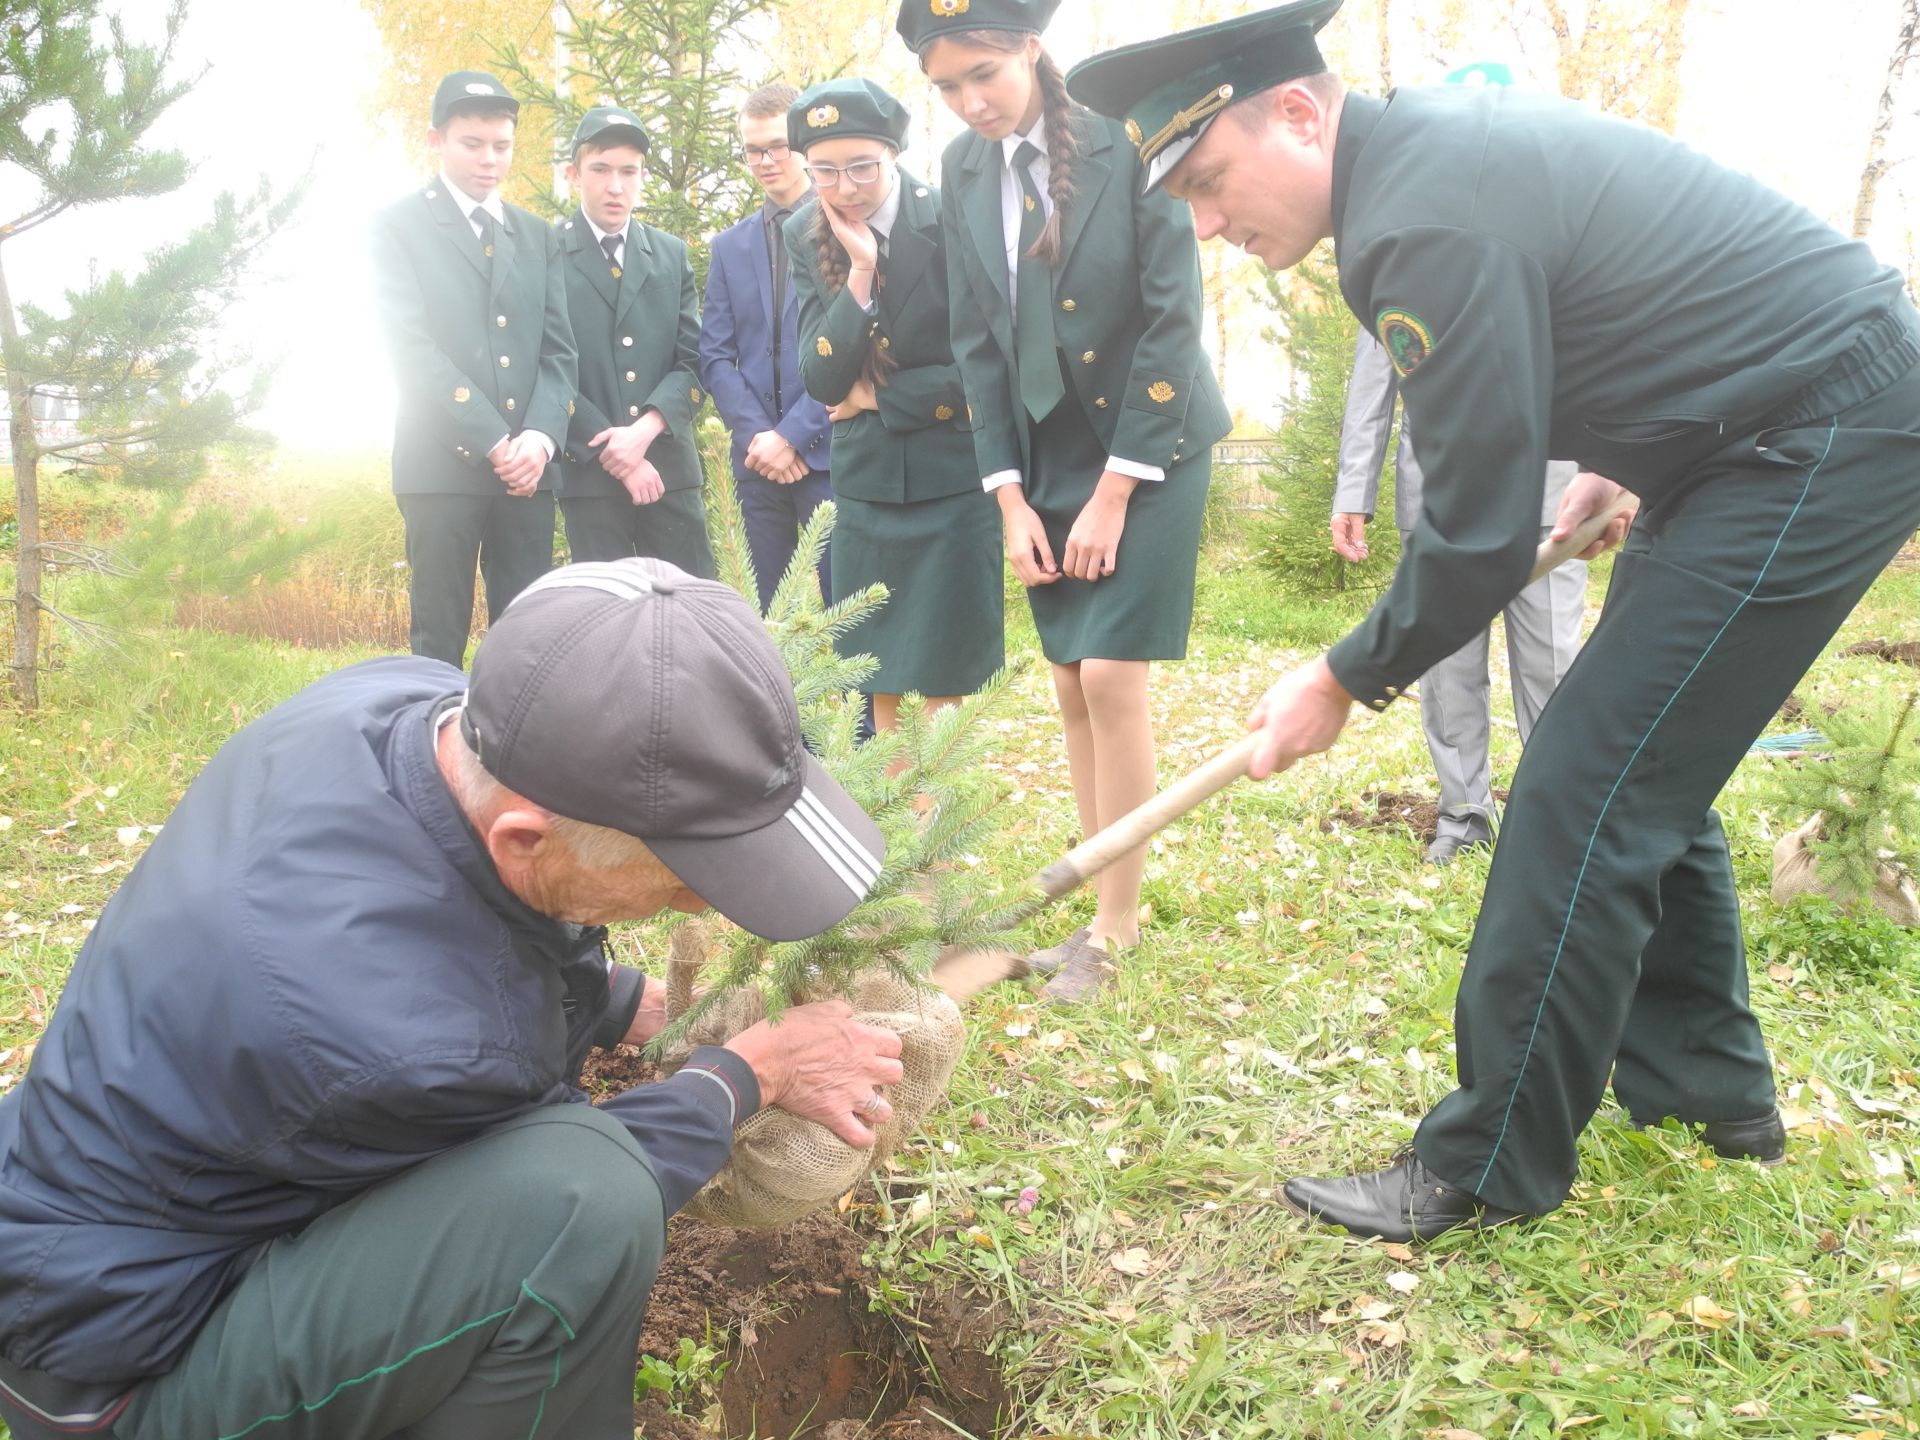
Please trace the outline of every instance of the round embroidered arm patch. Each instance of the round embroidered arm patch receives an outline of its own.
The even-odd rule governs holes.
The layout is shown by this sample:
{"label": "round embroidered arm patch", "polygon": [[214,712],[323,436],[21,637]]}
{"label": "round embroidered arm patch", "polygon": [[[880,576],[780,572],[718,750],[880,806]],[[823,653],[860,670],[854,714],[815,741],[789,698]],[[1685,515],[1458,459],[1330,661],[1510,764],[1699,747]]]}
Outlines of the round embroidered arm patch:
{"label": "round embroidered arm patch", "polygon": [[1409,376],[1431,353],[1433,346],[1431,331],[1419,317],[1404,309],[1388,309],[1380,312],[1376,324],[1377,333],[1397,374],[1403,378]]}

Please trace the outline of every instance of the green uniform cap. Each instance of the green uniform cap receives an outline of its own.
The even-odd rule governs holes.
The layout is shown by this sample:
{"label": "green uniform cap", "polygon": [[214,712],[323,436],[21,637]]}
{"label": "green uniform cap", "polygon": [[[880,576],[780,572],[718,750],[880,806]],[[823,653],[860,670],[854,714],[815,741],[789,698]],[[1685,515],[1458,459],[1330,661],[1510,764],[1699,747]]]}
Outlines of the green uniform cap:
{"label": "green uniform cap", "polygon": [[988,29],[1037,34],[1044,31],[1061,0],[904,0],[896,21],[896,31],[916,54],[941,36],[969,30]]}
{"label": "green uniform cap", "polygon": [[608,148],[619,145],[632,145],[643,154],[650,154],[650,141],[639,120],[630,112],[618,106],[596,106],[586,112],[576,128],[568,150],[577,157],[580,146],[590,143],[599,148]]}
{"label": "green uniform cap", "polygon": [[458,114],[480,109],[505,109],[517,117],[519,103],[495,77],[480,71],[457,71],[449,74],[440,81],[433,98],[430,115],[432,128],[444,129],[448,121]]}
{"label": "green uniform cap", "polygon": [[1144,170],[1143,192],[1151,192],[1179,162],[1229,104],[1293,79],[1327,70],[1314,38],[1340,7],[1342,0],[1296,0],[1290,4],[1095,55],[1073,67],[1066,79],[1072,97],[1097,112],[1124,121],[1126,132],[1139,150]]}
{"label": "green uniform cap", "polygon": [[881,87],[865,79],[840,79],[826,81],[806,89],[786,112],[788,142],[793,151],[804,154],[809,146],[827,139],[859,137],[877,139],[897,150],[903,148],[910,118],[904,106]]}

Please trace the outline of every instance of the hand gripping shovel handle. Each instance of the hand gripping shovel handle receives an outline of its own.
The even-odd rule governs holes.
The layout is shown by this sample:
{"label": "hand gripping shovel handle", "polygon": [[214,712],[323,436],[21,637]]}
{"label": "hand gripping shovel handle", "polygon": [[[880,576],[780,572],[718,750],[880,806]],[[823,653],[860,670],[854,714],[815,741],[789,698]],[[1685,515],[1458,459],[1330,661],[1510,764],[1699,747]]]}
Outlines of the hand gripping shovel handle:
{"label": "hand gripping shovel handle", "polygon": [[[1030,883],[1028,896],[1008,923],[1018,923],[1060,899],[1109,865],[1246,774],[1259,737],[1251,733],[1040,871]],[[1605,511],[1587,520],[1561,543],[1542,542],[1531,577],[1535,581],[1598,539],[1608,525],[1635,501],[1631,494],[1622,494]]]}

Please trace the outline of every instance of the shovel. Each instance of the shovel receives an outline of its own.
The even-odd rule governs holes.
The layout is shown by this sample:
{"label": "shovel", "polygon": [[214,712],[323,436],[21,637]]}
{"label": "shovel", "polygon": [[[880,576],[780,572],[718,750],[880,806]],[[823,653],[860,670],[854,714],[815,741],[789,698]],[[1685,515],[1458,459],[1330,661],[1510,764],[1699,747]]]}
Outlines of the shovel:
{"label": "shovel", "polygon": [[[1245,775],[1259,739],[1254,732],[1225,749],[1124,816],[1087,839],[1035,875],[1005,914],[1009,928],[1048,908],[1120,858]],[[998,950],[960,952],[942,957],[933,967],[930,980],[956,1000],[965,999],[999,980],[1025,975],[1029,971],[1023,956]],[[1586,521],[1562,542],[1542,542],[1528,583],[1537,580],[1597,540],[1612,521],[1637,501],[1631,493],[1622,493],[1610,507]]]}

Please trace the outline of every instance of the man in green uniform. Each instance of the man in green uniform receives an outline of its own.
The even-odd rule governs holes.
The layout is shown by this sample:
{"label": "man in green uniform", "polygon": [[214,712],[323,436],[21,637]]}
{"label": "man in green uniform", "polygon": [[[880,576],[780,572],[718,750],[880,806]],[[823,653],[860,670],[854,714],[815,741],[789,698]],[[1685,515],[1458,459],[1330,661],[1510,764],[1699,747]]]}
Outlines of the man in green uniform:
{"label": "man in green uniform", "polygon": [[498,191],[511,163],[518,104],[492,76],[462,70],[442,79],[433,98],[428,143],[440,166],[434,180],[381,213],[374,224],[373,255],[377,297],[393,355],[397,392],[392,484],[405,521],[413,652],[462,665],[470,626],[476,560],[485,583],[490,620],[552,563],[554,504],[545,471],[568,424],[577,367],[554,231],[536,215],[502,200]]}
{"label": "man in green uniform", "polygon": [[693,417],[704,396],[696,374],[699,327],[692,269],[684,242],[639,221],[632,215],[645,181],[649,139],[635,116],[617,106],[598,106],[585,113],[573,137],[567,176],[582,198],[579,209],[559,225],[569,316],[579,355],[579,384],[560,462],[560,501],[572,558],[577,562],[653,556],[708,579],[715,574],[701,492],[703,474],[692,436]]}
{"label": "man in green uniform", "polygon": [[1897,274],[1791,201],[1649,130],[1504,88],[1400,90],[1383,100],[1346,93],[1313,41],[1340,0],[1307,0],[1091,59],[1069,77],[1077,99],[1125,120],[1154,183],[1190,201],[1202,239],[1221,235],[1281,269],[1333,236],[1344,298],[1392,355],[1428,469],[1424,505],[1393,583],[1364,621],[1326,655],[1279,681],[1254,710],[1256,778],[1332,745],[1356,700],[1376,710],[1487,622],[1527,581],[1549,457],[1591,470],[1568,490],[1556,534],[1631,491],[1642,505],[1596,630],[1544,714],[1521,761],[1460,988],[1456,1020],[1459,1084],[1423,1121],[1411,1147],[1379,1173],[1288,1182],[1295,1207],[1358,1233],[1407,1240],[1553,1210],[1575,1178],[1577,1138],[1611,1081],[1633,1119],[1696,1121],[1719,1153],[1773,1160],[1785,1147],[1767,1052],[1751,1012],[1732,872],[1713,800],[1749,745],[1920,518],[1920,323]]}

